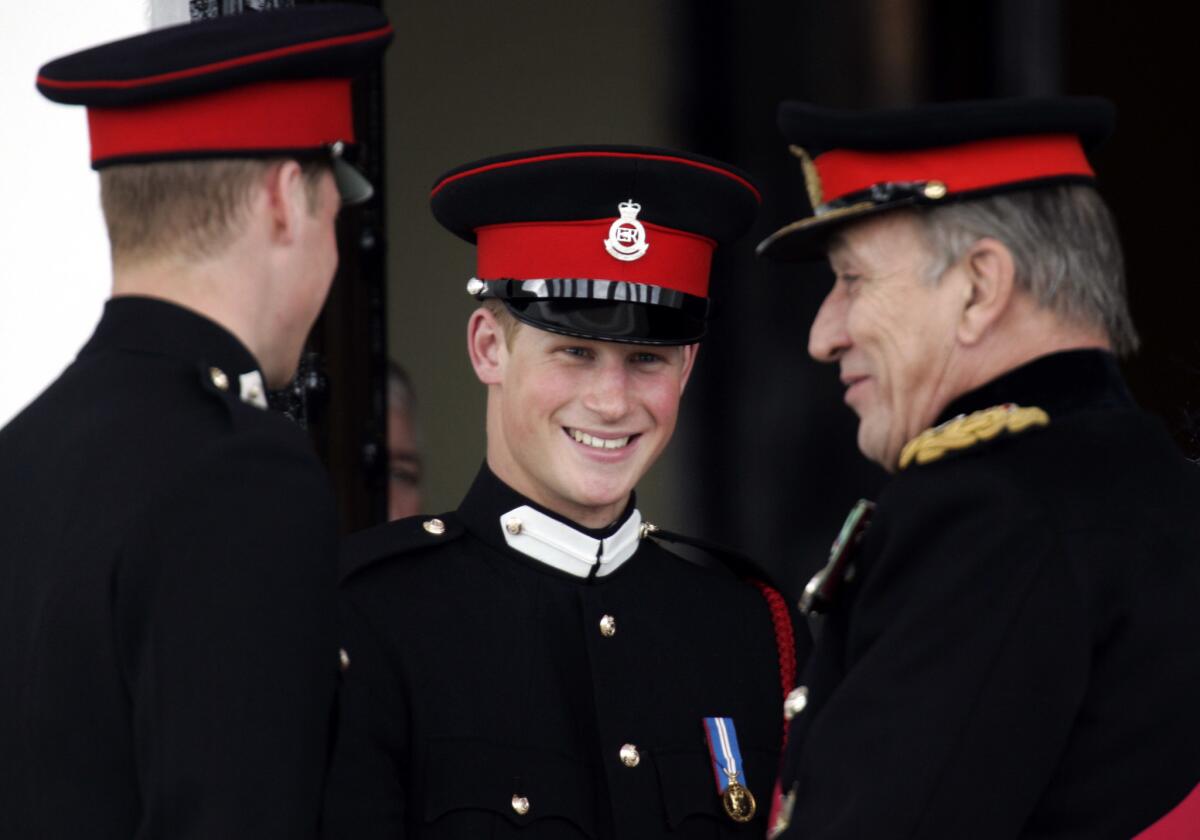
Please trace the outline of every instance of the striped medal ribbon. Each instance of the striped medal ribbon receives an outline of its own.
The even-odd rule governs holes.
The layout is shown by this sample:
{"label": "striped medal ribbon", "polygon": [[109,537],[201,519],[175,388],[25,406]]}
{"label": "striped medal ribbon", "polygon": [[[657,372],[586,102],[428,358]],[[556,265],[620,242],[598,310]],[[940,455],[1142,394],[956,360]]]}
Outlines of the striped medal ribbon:
{"label": "striped medal ribbon", "polygon": [[746,777],[733,719],[724,717],[705,717],[704,724],[718,791],[725,812],[734,822],[745,823],[753,819],[757,808],[754,796],[746,785]]}

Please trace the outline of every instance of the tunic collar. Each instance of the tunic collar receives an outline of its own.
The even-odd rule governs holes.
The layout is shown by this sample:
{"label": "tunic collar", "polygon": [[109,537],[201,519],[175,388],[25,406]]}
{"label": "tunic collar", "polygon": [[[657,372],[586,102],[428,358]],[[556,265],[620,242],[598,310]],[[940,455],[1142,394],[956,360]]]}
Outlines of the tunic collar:
{"label": "tunic collar", "polygon": [[515,551],[550,567],[579,578],[603,577],[612,573],[636,553],[640,543],[642,518],[632,497],[625,510],[614,524],[604,529],[589,529],[572,522],[533,502],[506,485],[484,464],[458,510],[465,525],[483,540],[495,547]]}
{"label": "tunic collar", "polygon": [[80,358],[112,349],[171,358],[223,373],[244,402],[263,408],[267,407],[264,380],[256,359],[239,339],[222,326],[195,311],[161,299],[137,296],[118,296],[107,301],[100,321],[93,335],[79,353]]}
{"label": "tunic collar", "polygon": [[935,425],[945,422],[957,416],[1008,403],[1041,408],[1049,414],[1052,423],[1058,417],[1086,410],[1122,408],[1135,408],[1136,404],[1122,379],[1116,359],[1111,353],[1100,350],[1074,350],[1050,354],[1033,360],[956,399],[949,404]]}

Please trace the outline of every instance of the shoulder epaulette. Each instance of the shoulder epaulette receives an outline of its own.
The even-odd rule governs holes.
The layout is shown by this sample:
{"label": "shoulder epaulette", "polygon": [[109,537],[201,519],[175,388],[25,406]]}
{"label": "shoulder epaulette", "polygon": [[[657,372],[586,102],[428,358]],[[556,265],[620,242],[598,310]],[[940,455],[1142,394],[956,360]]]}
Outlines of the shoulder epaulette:
{"label": "shoulder epaulette", "polygon": [[217,399],[228,409],[230,418],[236,422],[240,416],[248,416],[238,412],[235,407],[243,405],[266,411],[269,407],[267,389],[260,372],[254,370],[235,376],[216,366],[203,361],[195,363],[195,370],[201,389]]}
{"label": "shoulder epaulette", "polygon": [[938,426],[928,429],[908,442],[901,451],[898,467],[902,470],[914,463],[919,465],[934,462],[953,452],[962,451],[999,437],[1019,434],[1031,428],[1049,426],[1050,417],[1043,409],[1036,407],[1023,407],[1009,403],[956,417]]}
{"label": "shoulder epaulette", "polygon": [[[715,559],[713,565],[717,561],[756,589],[762,597],[769,613],[775,638],[778,661],[778,670],[782,696],[785,700],[795,685],[799,665],[796,641],[796,628],[792,611],[789,606],[790,598],[784,596],[768,574],[747,556],[730,548],[707,540],[687,536],[659,528],[649,523],[643,523],[643,535],[668,542],[684,544],[698,548]],[[782,746],[786,748],[787,726],[785,721],[782,736]]]}
{"label": "shoulder epaulette", "polygon": [[415,516],[391,522],[352,534],[343,541],[340,560],[340,580],[343,581],[379,561],[421,549],[436,546],[453,540],[464,534],[464,529],[453,513],[435,516]]}
{"label": "shoulder epaulette", "polygon": [[771,576],[748,556],[727,546],[701,538],[684,535],[646,522],[642,525],[644,536],[664,542],[685,545],[698,549],[703,553],[699,557],[688,555],[684,559],[697,565],[710,568],[723,568],[731,572],[738,578],[749,581],[755,580],[763,582],[776,589],[780,588],[771,578]]}

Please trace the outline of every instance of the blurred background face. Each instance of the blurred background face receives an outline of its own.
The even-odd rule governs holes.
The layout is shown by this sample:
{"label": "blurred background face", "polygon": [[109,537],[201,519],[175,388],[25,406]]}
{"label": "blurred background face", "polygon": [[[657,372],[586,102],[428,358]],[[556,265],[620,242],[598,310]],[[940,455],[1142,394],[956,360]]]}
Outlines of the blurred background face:
{"label": "blurred background face", "polygon": [[388,519],[393,520],[416,515],[421,512],[421,494],[420,490],[421,462],[411,416],[407,410],[389,405],[387,425],[388,461]]}
{"label": "blurred background face", "polygon": [[960,286],[928,278],[929,257],[915,221],[905,213],[889,213],[846,226],[834,239],[828,254],[836,279],[818,312],[810,331],[809,352],[818,361],[838,364],[845,402],[859,416],[858,445],[864,455],[889,470],[894,470],[903,445],[932,424],[951,397],[946,386],[954,357],[957,319],[962,305]]}
{"label": "blurred background face", "polygon": [[420,514],[422,507],[423,460],[421,450],[416,396],[408,372],[394,361],[388,360],[386,381],[387,414],[388,498],[388,521]]}
{"label": "blurred background face", "polygon": [[587,527],[604,527],[620,515],[635,485],[662,452],[674,430],[681,395],[694,359],[695,346],[666,348],[579,339],[522,326],[504,353],[500,385],[492,389],[497,421],[489,431],[488,461],[499,477],[515,489],[552,511]]}

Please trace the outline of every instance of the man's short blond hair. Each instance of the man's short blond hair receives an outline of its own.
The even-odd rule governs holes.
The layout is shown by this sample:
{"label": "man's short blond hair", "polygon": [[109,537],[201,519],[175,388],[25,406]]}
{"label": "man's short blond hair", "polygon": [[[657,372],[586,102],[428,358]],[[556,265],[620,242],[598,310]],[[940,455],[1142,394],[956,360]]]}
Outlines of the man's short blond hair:
{"label": "man's short blond hair", "polygon": [[482,307],[491,313],[499,325],[504,335],[506,347],[511,350],[516,333],[524,325],[512,313],[503,301],[495,298],[489,298],[480,303]]}
{"label": "man's short blond hair", "polygon": [[[100,171],[101,202],[108,231],[114,264],[129,264],[170,255],[199,260],[219,253],[228,245],[245,219],[254,187],[281,158],[162,161],[111,166]],[[302,163],[310,212],[316,208],[320,175],[330,168],[326,161]]]}

